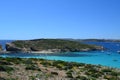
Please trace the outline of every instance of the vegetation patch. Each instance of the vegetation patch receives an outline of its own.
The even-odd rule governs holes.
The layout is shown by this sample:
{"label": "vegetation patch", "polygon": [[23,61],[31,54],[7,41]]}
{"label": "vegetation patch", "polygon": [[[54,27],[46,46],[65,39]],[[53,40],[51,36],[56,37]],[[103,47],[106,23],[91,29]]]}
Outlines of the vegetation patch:
{"label": "vegetation patch", "polygon": [[0,65],[0,71],[4,71],[9,72],[15,70],[13,68],[5,65]]}
{"label": "vegetation patch", "polygon": [[41,71],[38,66],[31,64],[32,65],[27,65],[25,69],[28,70],[36,70]]}
{"label": "vegetation patch", "polygon": [[120,80],[120,69],[111,68],[97,65],[98,66],[94,65],[81,63],[69,62],[59,61],[61,60],[56,61],[52,60],[38,59],[31,58],[27,59],[17,58],[1,58],[0,56],[0,63],[3,65],[0,65],[0,80],[32,80],[40,79],[41,80],[57,80],[55,79],[64,80],[105,80],[103,79],[110,80]]}

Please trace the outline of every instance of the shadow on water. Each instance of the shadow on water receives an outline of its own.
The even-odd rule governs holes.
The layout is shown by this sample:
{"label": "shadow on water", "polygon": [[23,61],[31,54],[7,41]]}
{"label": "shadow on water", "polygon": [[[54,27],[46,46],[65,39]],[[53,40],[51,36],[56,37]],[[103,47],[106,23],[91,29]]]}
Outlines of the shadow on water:
{"label": "shadow on water", "polygon": [[85,57],[89,56],[89,57],[93,55],[88,54],[80,53],[82,54],[76,53],[72,52],[74,53],[58,53],[54,54],[56,53],[52,54],[48,54],[48,56],[52,56],[65,57]]}

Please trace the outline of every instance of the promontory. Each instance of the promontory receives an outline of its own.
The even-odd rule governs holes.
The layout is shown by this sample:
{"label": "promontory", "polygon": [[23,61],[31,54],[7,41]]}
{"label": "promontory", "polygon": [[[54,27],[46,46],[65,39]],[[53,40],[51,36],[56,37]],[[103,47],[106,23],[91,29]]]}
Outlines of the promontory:
{"label": "promontory", "polygon": [[10,43],[7,43],[6,46],[6,51],[25,52],[39,52],[37,53],[41,52],[45,53],[44,52],[48,53],[59,52],[72,52],[87,51],[100,50],[104,49],[100,46],[92,45],[84,44],[79,42],[66,40],[58,39],[37,39],[33,40],[17,40]]}

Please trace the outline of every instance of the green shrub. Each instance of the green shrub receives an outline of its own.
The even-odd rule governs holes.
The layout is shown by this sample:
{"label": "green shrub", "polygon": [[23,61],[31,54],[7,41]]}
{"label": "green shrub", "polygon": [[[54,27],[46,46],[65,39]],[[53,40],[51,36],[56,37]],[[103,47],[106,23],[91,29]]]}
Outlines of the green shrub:
{"label": "green shrub", "polygon": [[88,80],[88,78],[84,76],[77,76],[76,79],[79,80]]}
{"label": "green shrub", "polygon": [[34,64],[32,60],[30,59],[28,59],[24,61],[24,65],[25,64],[27,65]]}
{"label": "green shrub", "polygon": [[51,74],[58,75],[58,72],[51,72]]}
{"label": "green shrub", "polygon": [[0,76],[0,80],[7,80],[5,78],[1,77]]}
{"label": "green shrub", "polygon": [[9,67],[5,65],[0,65],[0,71],[5,71],[9,72],[15,70],[11,67]]}
{"label": "green shrub", "polygon": [[118,79],[117,78],[117,77],[109,75],[105,75],[104,78],[108,80],[120,80]]}
{"label": "green shrub", "polygon": [[5,60],[8,62],[15,63],[13,64],[18,64],[23,63],[24,60],[20,58],[6,58]]}
{"label": "green shrub", "polygon": [[55,66],[60,69],[65,69],[65,66],[62,64],[60,63]]}
{"label": "green shrub", "polygon": [[85,66],[85,63],[78,63],[78,66]]}
{"label": "green shrub", "polygon": [[0,61],[0,65],[12,65],[12,63],[10,62],[4,61]]}
{"label": "green shrub", "polygon": [[86,64],[85,67],[86,68],[90,69],[94,67],[94,65],[88,64]]}
{"label": "green shrub", "polygon": [[36,80],[36,77],[34,76],[29,76],[30,80]]}
{"label": "green shrub", "polygon": [[8,78],[10,79],[5,79],[8,80],[17,80],[13,78]]}
{"label": "green shrub", "polygon": [[40,64],[41,64],[45,67],[50,66],[53,64],[51,62],[46,60],[47,61],[41,61]]}
{"label": "green shrub", "polygon": [[101,76],[101,74],[95,73],[93,74],[92,74],[89,76],[96,78],[102,77]]}
{"label": "green shrub", "polygon": [[73,78],[72,71],[71,70],[66,73],[67,75],[67,77],[72,78]]}
{"label": "green shrub", "polygon": [[112,72],[112,70],[110,69],[103,69],[102,72]]}
{"label": "green shrub", "polygon": [[27,65],[25,69],[28,70],[36,70],[41,71],[39,67],[35,65],[30,64],[32,65]]}
{"label": "green shrub", "polygon": [[118,76],[119,74],[119,73],[112,71],[111,74],[113,76]]}

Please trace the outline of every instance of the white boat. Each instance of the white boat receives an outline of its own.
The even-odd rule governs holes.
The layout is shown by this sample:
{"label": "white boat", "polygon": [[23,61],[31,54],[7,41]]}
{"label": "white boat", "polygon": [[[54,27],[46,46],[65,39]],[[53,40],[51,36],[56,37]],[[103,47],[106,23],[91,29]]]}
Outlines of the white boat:
{"label": "white boat", "polygon": [[120,49],[119,51],[116,52],[120,53]]}

